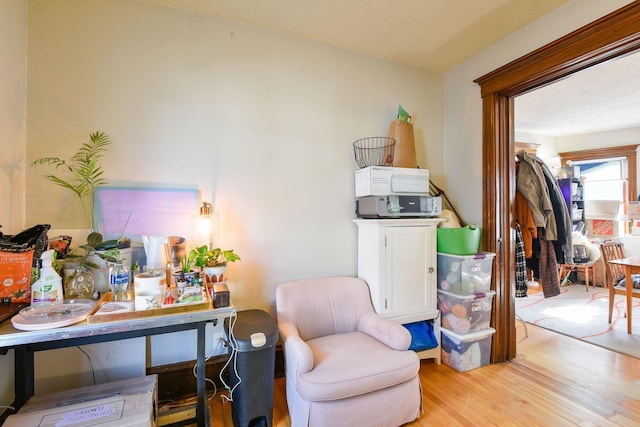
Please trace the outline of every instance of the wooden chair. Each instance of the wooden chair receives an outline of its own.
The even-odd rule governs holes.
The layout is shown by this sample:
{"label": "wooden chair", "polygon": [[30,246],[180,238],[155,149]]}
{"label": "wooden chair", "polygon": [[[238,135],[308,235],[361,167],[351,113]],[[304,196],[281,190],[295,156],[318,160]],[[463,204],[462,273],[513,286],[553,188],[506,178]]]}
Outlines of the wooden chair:
{"label": "wooden chair", "polygon": [[589,284],[591,279],[593,282],[593,286],[595,289],[595,273],[594,269],[595,263],[593,262],[585,262],[587,263],[573,264],[560,264],[559,276],[562,284],[565,285],[565,280],[568,281],[568,276],[571,272],[576,271],[576,275],[581,269],[583,272],[585,280],[586,292],[590,291],[589,290]]}
{"label": "wooden chair", "polygon": [[[601,253],[606,267],[606,283],[609,288],[609,305],[608,322],[611,323],[615,296],[617,294],[622,295],[626,295],[626,287],[618,285],[621,280],[625,278],[625,270],[623,266],[616,264],[610,264],[608,261],[625,258],[623,243],[611,241],[605,242],[600,246]],[[640,289],[633,289],[633,297],[640,297]],[[631,307],[626,307],[625,316],[631,315]],[[628,286],[633,286],[633,283],[624,285]]]}

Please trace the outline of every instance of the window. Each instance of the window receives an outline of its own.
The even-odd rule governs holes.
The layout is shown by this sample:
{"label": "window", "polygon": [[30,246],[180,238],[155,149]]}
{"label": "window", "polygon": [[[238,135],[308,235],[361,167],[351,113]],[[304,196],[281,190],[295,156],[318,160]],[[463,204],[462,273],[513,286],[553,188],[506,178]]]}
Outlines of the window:
{"label": "window", "polygon": [[[628,222],[619,220],[626,213],[626,202],[637,197],[637,183],[636,150],[639,145],[629,145],[571,152],[559,153],[563,166],[568,164],[580,166],[580,173],[584,178],[583,196],[584,200],[584,213],[590,235],[597,236],[611,236],[628,234]],[[602,232],[600,226],[611,224],[613,220],[617,226]]]}
{"label": "window", "polygon": [[[613,196],[621,200],[634,200],[638,197],[637,188],[637,183],[636,150],[639,145],[628,145],[626,146],[620,146],[569,152],[559,153],[562,161],[562,167],[569,164],[576,165],[580,164],[581,170],[585,167],[585,173],[591,173],[587,171],[587,164],[600,163],[619,162],[620,174],[618,178],[611,178],[615,181],[627,182],[626,188],[623,187],[622,193],[614,192],[609,188],[606,190],[616,195],[609,195],[609,201]],[[592,179],[603,181],[602,185],[607,186],[599,174],[604,174],[605,166],[601,169],[594,167]],[[587,190],[585,190],[585,199],[590,197],[586,194]],[[629,196],[620,198],[620,196],[626,194]],[[601,191],[595,189],[592,191]]]}
{"label": "window", "polygon": [[622,201],[626,199],[627,173],[627,163],[626,158],[619,158],[617,159],[575,161],[567,162],[573,166],[579,166],[580,170],[580,175],[583,180],[583,198],[585,201],[592,200],[609,200]]}

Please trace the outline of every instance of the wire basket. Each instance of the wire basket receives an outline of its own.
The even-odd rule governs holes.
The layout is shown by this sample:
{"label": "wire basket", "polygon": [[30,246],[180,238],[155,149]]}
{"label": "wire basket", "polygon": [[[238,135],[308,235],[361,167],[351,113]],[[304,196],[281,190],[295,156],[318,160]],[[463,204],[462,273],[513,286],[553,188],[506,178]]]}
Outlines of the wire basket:
{"label": "wire basket", "polygon": [[387,137],[368,137],[354,141],[353,146],[354,147],[355,161],[361,169],[369,166],[390,166],[394,160],[395,139]]}

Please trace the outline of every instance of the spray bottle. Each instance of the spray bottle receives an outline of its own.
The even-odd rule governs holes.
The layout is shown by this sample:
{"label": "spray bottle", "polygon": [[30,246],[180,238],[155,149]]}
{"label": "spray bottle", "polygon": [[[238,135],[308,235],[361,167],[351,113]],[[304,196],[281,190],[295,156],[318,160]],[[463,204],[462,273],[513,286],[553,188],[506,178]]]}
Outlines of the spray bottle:
{"label": "spray bottle", "polygon": [[44,252],[41,256],[42,266],[40,270],[40,276],[38,280],[32,284],[31,301],[31,306],[36,307],[54,304],[63,304],[63,295],[62,280],[55,270],[52,266],[53,262],[53,249]]}

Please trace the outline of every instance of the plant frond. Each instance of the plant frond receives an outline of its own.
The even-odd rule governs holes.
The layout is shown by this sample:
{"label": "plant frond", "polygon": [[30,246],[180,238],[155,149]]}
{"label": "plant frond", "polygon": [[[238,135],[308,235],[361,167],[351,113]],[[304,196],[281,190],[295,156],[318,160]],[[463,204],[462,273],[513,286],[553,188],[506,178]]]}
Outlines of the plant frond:
{"label": "plant frond", "polygon": [[37,159],[31,163],[31,167],[43,166],[45,165],[50,166],[52,165],[58,167],[62,165],[66,165],[66,162],[64,160],[57,157],[46,157],[38,159]]}
{"label": "plant frond", "polygon": [[103,185],[107,182],[102,176],[104,172],[100,166],[99,161],[108,148],[111,143],[109,136],[102,132],[97,131],[90,134],[90,142],[83,143],[76,153],[67,161],[57,157],[43,157],[32,162],[32,166],[48,166],[65,167],[72,176],[68,181],[54,175],[45,175],[45,178],[58,185],[68,189],[78,196],[83,207],[84,213],[90,223],[90,227],[94,229],[93,206],[93,191],[96,186]]}
{"label": "plant frond", "polygon": [[107,147],[111,144],[109,136],[101,132],[98,131],[90,134],[90,142],[85,142],[81,147],[74,155],[71,159],[87,164],[93,163],[102,157],[102,154],[107,151]]}
{"label": "plant frond", "polygon": [[45,178],[50,181],[64,188],[66,188],[70,190],[80,197],[82,197],[82,191],[77,186],[70,183],[56,176],[52,175],[45,175]]}

